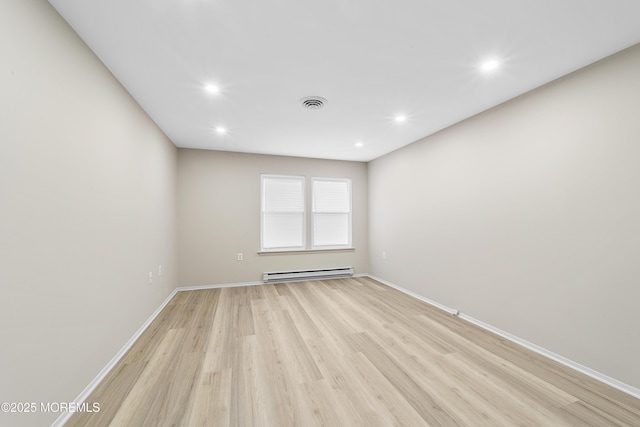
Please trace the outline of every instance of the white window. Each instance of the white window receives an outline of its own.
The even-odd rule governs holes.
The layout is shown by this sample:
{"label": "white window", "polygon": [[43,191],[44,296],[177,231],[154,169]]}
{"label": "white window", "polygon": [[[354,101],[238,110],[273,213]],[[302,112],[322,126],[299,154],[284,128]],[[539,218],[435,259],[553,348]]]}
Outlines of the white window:
{"label": "white window", "polygon": [[262,250],[305,249],[305,178],[297,176],[262,175],[261,242]]}
{"label": "white window", "polygon": [[351,179],[312,178],[312,212],[313,232],[312,236],[313,248],[330,247],[351,247]]}

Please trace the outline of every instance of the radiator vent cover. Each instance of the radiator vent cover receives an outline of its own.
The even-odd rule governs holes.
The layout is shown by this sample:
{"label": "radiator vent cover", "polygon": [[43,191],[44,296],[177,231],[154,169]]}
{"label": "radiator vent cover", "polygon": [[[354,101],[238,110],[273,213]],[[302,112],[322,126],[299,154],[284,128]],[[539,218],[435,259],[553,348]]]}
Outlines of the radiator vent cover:
{"label": "radiator vent cover", "polygon": [[353,276],[353,267],[341,267],[339,268],[313,269],[305,270],[280,271],[278,272],[267,272],[263,273],[263,282],[268,283],[272,282],[293,281],[299,280],[322,279],[345,277],[349,277]]}
{"label": "radiator vent cover", "polygon": [[301,99],[300,98],[300,102],[303,108],[311,110],[317,110],[323,108],[327,104],[327,100],[325,98],[318,96],[309,96]]}

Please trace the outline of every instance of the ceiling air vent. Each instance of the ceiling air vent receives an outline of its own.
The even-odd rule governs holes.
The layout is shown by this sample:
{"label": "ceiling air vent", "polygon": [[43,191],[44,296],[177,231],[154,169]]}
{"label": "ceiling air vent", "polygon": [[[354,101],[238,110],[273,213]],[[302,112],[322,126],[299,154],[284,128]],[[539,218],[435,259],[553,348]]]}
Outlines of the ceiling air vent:
{"label": "ceiling air vent", "polygon": [[327,103],[327,99],[317,96],[309,96],[301,99],[300,102],[303,108],[311,110],[317,110],[323,108]]}

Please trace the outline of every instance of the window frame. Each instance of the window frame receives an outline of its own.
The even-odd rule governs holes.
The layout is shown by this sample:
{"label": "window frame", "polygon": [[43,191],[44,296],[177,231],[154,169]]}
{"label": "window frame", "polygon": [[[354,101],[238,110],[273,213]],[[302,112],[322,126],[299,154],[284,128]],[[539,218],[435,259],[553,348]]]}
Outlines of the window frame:
{"label": "window frame", "polygon": [[[307,196],[306,198],[307,189],[306,176],[266,174],[261,174],[260,209],[261,224],[260,227],[260,245],[261,251],[266,252],[292,251],[305,250],[307,243],[307,230],[306,226],[307,220]],[[284,179],[301,181],[302,186],[302,212],[279,212],[282,213],[301,214],[302,218],[302,223],[301,238],[302,236],[301,246],[265,247],[265,215],[269,213],[278,213],[277,211],[273,212],[268,212],[265,210],[266,200],[265,187],[267,179]]]}
{"label": "window frame", "polygon": [[[311,206],[310,210],[311,224],[311,244],[310,248],[313,250],[322,249],[343,249],[352,247],[352,220],[353,212],[352,189],[352,180],[347,178],[312,177],[310,190],[311,196]],[[316,193],[314,187],[314,182],[343,182],[347,184],[348,198],[347,227],[347,240],[346,244],[338,245],[317,245],[315,231],[316,214],[345,214],[345,212],[315,212],[315,201]]]}

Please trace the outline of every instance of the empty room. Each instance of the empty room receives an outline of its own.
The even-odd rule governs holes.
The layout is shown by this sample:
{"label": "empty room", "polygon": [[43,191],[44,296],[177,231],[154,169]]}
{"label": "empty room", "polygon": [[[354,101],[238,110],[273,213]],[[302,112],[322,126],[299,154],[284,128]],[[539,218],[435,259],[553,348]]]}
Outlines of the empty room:
{"label": "empty room", "polygon": [[640,426],[640,11],[636,0],[446,1],[283,0],[265,1],[193,0],[0,0],[0,427],[92,426]]}

